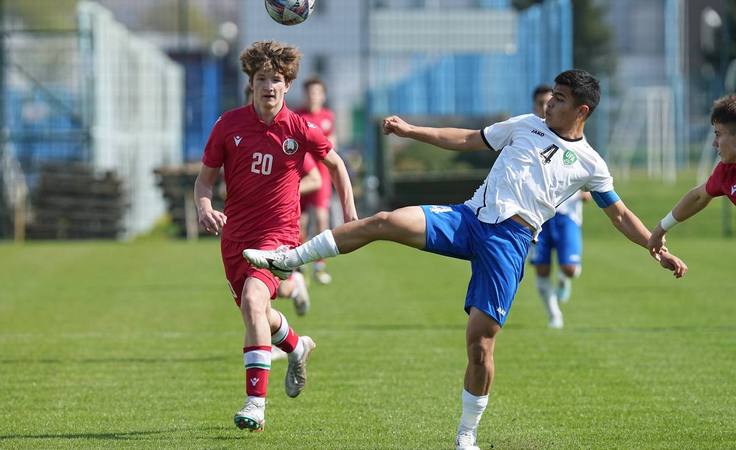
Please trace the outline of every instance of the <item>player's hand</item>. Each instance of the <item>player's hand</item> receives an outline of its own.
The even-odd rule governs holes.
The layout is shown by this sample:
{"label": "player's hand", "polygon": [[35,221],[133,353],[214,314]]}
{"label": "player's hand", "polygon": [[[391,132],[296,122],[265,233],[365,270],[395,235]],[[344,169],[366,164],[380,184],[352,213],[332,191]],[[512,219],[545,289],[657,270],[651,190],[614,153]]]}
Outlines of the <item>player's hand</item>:
{"label": "player's hand", "polygon": [[357,215],[357,213],[354,213],[350,214],[344,214],[343,221],[346,223],[359,220],[359,218]]}
{"label": "player's hand", "polygon": [[670,270],[676,278],[681,278],[686,274],[688,270],[688,266],[679,258],[665,250],[657,255],[661,266],[666,269]]}
{"label": "player's hand", "polygon": [[412,126],[410,125],[398,116],[389,116],[384,119],[383,124],[383,133],[387,135],[392,133],[400,137],[407,137],[408,133]]}
{"label": "player's hand", "polygon": [[227,221],[227,218],[225,214],[219,211],[210,208],[205,210],[198,210],[198,221],[201,227],[207,232],[218,236]]}
{"label": "player's hand", "polygon": [[666,248],[664,245],[666,241],[665,234],[666,232],[662,229],[659,223],[653,231],[649,239],[647,244],[647,248],[652,256],[659,254],[664,250],[666,252]]}

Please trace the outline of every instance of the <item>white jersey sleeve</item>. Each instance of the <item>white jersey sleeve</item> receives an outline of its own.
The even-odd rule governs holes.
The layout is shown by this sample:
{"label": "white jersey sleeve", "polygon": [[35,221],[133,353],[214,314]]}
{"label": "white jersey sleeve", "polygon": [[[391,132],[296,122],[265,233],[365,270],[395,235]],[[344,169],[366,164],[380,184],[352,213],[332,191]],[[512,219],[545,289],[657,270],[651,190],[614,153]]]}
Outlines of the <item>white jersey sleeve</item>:
{"label": "white jersey sleeve", "polygon": [[512,137],[514,129],[519,125],[519,123],[529,116],[534,116],[532,115],[524,115],[520,116],[516,116],[502,122],[498,122],[486,127],[481,132],[484,141],[490,148],[497,151],[501,150],[512,142]]}

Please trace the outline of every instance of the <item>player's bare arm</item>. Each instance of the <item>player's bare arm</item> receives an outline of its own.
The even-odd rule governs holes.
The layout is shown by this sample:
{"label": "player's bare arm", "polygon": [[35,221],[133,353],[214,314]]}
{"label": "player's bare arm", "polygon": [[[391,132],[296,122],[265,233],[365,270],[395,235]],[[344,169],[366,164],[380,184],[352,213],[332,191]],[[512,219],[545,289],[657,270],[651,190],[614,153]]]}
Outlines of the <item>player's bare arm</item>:
{"label": "player's bare arm", "polygon": [[[677,222],[681,222],[693,216],[705,208],[713,198],[707,193],[705,183],[688,192],[680,199],[670,213],[673,219]],[[663,221],[658,222],[649,239],[647,247],[652,254],[659,253],[665,242],[665,236],[668,228],[668,224],[663,224],[664,218]]]}
{"label": "player's bare arm", "polygon": [[299,192],[300,195],[305,195],[317,191],[321,186],[322,178],[317,167],[313,167],[305,176],[300,179]]}
{"label": "player's bare arm", "polygon": [[[619,200],[603,209],[616,229],[618,230],[631,241],[647,249],[647,244],[650,237],[650,232],[633,212],[629,210],[621,200]],[[652,255],[660,264],[663,267],[673,272],[674,276],[678,278],[682,277],[688,270],[687,265],[676,256],[671,254],[663,247],[660,252]]]}
{"label": "player's bare arm", "polygon": [[203,165],[195,182],[194,193],[195,202],[200,226],[211,234],[218,235],[227,221],[227,218],[224,213],[213,209],[212,204],[212,199],[214,187],[219,175],[219,168],[213,168]]}
{"label": "player's bare arm", "polygon": [[346,167],[342,159],[335,150],[331,150],[322,161],[328,169],[336,192],[340,200],[343,212],[343,220],[347,223],[358,219],[356,207],[355,206],[352,187]]}
{"label": "player's bare arm", "polygon": [[383,124],[383,130],[384,134],[395,134],[396,136],[409,138],[434,145],[445,149],[459,151],[476,151],[489,149],[482,139],[480,130],[474,130],[455,128],[440,128],[416,126],[406,122],[398,116],[389,116],[384,119]]}

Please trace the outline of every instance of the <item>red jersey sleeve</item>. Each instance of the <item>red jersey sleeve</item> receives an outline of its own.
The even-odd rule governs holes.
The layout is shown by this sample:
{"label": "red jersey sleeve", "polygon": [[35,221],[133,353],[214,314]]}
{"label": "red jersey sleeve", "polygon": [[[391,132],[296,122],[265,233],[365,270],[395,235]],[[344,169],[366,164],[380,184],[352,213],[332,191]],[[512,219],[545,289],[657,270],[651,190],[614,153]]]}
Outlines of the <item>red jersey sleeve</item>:
{"label": "red jersey sleeve", "polygon": [[311,123],[304,120],[302,125],[308,152],[311,153],[315,160],[323,160],[332,148],[332,143],[327,138],[319,127]]}
{"label": "red jersey sleeve", "polygon": [[302,177],[306,176],[310,171],[316,167],[316,164],[314,159],[310,153],[306,153],[304,159],[300,175]]}
{"label": "red jersey sleeve", "polygon": [[224,163],[225,156],[224,133],[223,118],[220,116],[213,127],[206,145],[202,159],[202,163],[207,166],[213,168],[221,167]]}
{"label": "red jersey sleeve", "polygon": [[725,167],[720,161],[707,181],[705,187],[706,193],[712,197],[716,197],[721,196],[726,194],[722,190]]}

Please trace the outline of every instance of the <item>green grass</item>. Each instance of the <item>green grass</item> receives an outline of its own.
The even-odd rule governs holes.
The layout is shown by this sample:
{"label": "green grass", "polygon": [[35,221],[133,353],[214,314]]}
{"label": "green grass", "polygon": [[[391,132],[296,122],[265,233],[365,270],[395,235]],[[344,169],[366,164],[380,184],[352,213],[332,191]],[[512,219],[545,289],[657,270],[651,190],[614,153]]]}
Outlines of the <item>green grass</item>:
{"label": "green grass", "polygon": [[[132,243],[37,243],[0,245],[0,448],[450,449],[460,410],[459,400],[465,363],[463,301],[469,273],[467,263],[381,242],[331,261],[334,284],[312,287],[313,308],[305,318],[296,317],[284,299],[275,304],[286,312],[297,331],[314,337],[319,346],[310,364],[309,386],[298,399],[288,399],[283,391],[284,361],[273,362],[265,433],[244,433],[232,425],[232,414],[243,403],[242,324],[224,281],[216,240],[193,243],[149,240]],[[736,444],[736,297],[732,263],[736,260],[736,241],[717,237],[721,205],[712,205],[699,217],[671,232],[670,247],[687,261],[692,271],[679,281],[653,263],[644,250],[629,244],[608,225],[594,206],[586,207],[585,268],[565,309],[566,329],[549,331],[528,270],[496,349],[496,382],[478,436],[482,449],[601,448],[734,448]],[[662,188],[639,181],[617,187],[625,201],[650,224],[663,215],[686,187]],[[646,201],[641,189],[657,201]]]}

